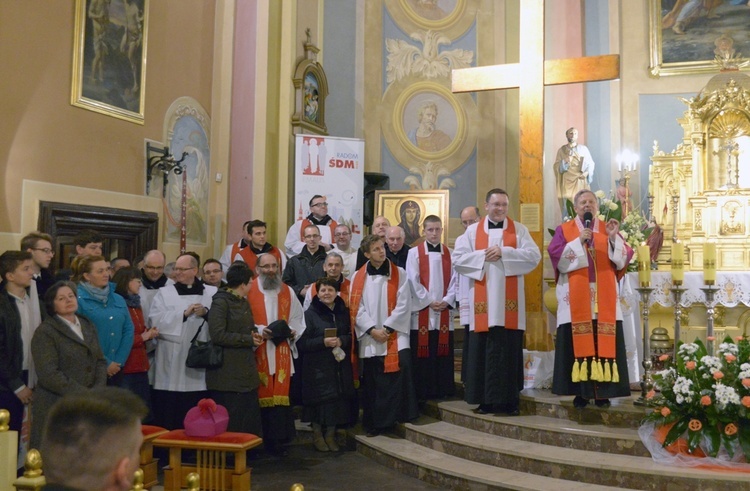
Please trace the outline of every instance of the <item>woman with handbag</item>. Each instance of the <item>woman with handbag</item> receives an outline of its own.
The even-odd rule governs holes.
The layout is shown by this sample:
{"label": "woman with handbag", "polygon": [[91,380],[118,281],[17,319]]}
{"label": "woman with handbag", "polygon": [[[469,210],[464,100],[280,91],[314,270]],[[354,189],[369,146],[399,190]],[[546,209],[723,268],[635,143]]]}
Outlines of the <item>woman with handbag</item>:
{"label": "woman with handbag", "polygon": [[228,431],[250,433],[262,437],[262,428],[257,389],[260,383],[253,350],[262,343],[262,337],[258,334],[247,297],[253,275],[246,262],[236,261],[228,269],[226,275],[227,284],[225,289],[219,291],[213,296],[211,309],[208,316],[208,325],[210,337],[213,345],[223,348],[223,363],[221,367],[206,370],[206,384],[211,398],[217,403],[225,407],[229,414],[229,422]]}
{"label": "woman with handbag", "polygon": [[297,341],[297,348],[303,356],[302,381],[302,396],[304,407],[302,421],[311,421],[314,435],[314,447],[320,451],[340,451],[335,436],[336,427],[351,424],[350,398],[354,396],[354,386],[352,366],[349,356],[352,339],[351,332],[350,313],[342,298],[338,296],[339,281],[324,276],[316,281],[317,296],[313,298],[310,307],[305,313],[306,330]]}

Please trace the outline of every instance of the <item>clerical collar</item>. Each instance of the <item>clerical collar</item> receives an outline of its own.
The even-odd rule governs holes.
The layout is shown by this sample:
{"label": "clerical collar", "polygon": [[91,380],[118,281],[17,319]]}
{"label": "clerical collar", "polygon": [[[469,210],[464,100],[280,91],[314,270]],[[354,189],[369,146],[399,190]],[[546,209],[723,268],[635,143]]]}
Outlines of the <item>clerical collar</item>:
{"label": "clerical collar", "polygon": [[174,285],[177,291],[178,295],[202,295],[205,288],[203,283],[199,278],[195,278],[193,285],[186,285],[181,283],[175,282]]}
{"label": "clerical collar", "polygon": [[368,275],[375,276],[375,275],[390,276],[390,262],[387,258],[380,267],[376,269],[368,260],[367,267],[367,271]]}
{"label": "clerical collar", "polygon": [[249,245],[250,249],[257,255],[263,254],[269,252],[272,248],[271,244],[267,242],[264,245],[261,249],[257,249],[254,245],[250,244]]}
{"label": "clerical collar", "polygon": [[499,221],[501,222],[496,223],[492,221],[488,218],[488,229],[502,229],[503,227],[504,221]]}
{"label": "clerical collar", "polygon": [[332,220],[330,216],[326,214],[323,218],[319,219],[315,217],[312,213],[310,213],[307,218],[312,224],[319,225],[325,225],[331,220]]}
{"label": "clerical collar", "polygon": [[162,274],[156,281],[152,281],[146,276],[145,271],[141,270],[142,274],[142,284],[146,290],[156,290],[166,285],[168,279],[166,275]]}
{"label": "clerical collar", "polygon": [[427,247],[427,252],[436,252],[440,253],[441,251],[441,245],[439,242],[437,245],[433,245],[430,243],[426,241]]}

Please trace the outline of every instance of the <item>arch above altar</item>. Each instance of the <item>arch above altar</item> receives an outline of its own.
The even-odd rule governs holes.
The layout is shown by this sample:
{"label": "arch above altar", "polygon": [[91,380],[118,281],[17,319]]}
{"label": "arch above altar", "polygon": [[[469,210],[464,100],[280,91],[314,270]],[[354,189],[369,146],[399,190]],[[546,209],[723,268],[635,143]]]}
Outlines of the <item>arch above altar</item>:
{"label": "arch above altar", "polygon": [[688,106],[686,112],[676,121],[683,127],[684,135],[682,141],[675,149],[667,153],[658,148],[658,142],[654,142],[649,179],[649,193],[653,198],[650,213],[665,231],[665,243],[658,257],[658,265],[668,267],[670,248],[666,246],[676,238],[686,245],[686,269],[696,271],[703,269],[703,247],[706,242],[717,242],[717,269],[725,271],[737,271],[750,269],[750,185],[750,77],[735,67],[721,69],[695,97],[681,100]]}

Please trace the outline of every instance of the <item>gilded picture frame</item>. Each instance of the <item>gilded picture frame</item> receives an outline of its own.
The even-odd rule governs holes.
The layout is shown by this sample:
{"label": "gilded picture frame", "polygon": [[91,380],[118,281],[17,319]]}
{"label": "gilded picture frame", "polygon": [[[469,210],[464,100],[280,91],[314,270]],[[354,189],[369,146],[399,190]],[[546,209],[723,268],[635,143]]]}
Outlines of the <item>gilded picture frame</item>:
{"label": "gilded picture frame", "polygon": [[449,190],[440,190],[418,191],[413,190],[401,191],[386,191],[380,190],[375,192],[376,215],[386,217],[393,226],[401,226],[405,231],[407,237],[405,242],[409,245],[414,245],[423,241],[423,226],[424,218],[429,215],[436,215],[442,220],[443,230],[441,241],[447,244],[448,232],[449,208]]}
{"label": "gilded picture frame", "polygon": [[719,73],[720,66],[715,60],[719,49],[746,56],[750,55],[750,43],[747,32],[750,28],[750,10],[744,5],[734,5],[718,0],[708,0],[693,8],[687,2],[668,0],[649,0],[650,76],[657,78],[664,76],[709,73]]}
{"label": "gilded picture frame", "polygon": [[149,0],[76,0],[72,80],[71,89],[71,105],[134,123],[144,124],[145,93]]}

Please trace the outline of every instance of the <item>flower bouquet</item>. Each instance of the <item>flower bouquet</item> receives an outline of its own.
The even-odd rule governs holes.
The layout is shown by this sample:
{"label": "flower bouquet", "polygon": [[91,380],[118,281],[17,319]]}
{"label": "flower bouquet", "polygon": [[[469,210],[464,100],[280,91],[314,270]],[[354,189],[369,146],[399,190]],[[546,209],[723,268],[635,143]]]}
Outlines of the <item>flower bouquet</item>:
{"label": "flower bouquet", "polygon": [[750,342],[747,336],[743,336],[734,341],[728,337],[718,347],[717,357],[710,355],[701,341],[679,344],[677,359],[667,363],[667,368],[655,374],[655,387],[661,394],[651,391],[648,396],[656,405],[655,411],[647,416],[644,424],[653,423],[656,427],[669,428],[662,444],[665,448],[686,442],[686,451],[690,455],[716,457],[721,453],[736,462],[747,462],[750,455]]}

